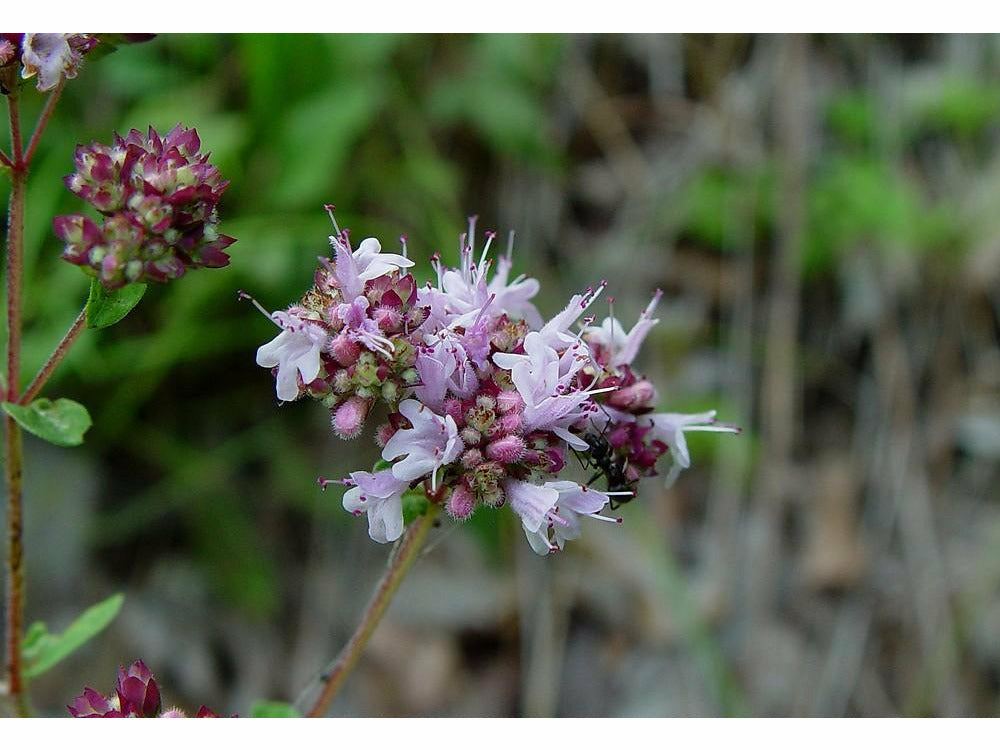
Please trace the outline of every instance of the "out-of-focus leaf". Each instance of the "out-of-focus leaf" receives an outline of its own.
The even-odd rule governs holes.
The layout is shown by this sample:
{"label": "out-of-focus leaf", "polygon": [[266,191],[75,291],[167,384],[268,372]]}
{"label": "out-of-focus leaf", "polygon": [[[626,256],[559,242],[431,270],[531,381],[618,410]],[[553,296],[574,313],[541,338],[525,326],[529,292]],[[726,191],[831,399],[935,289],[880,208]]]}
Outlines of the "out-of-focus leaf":
{"label": "out-of-focus leaf", "polygon": [[402,497],[402,506],[404,523],[409,524],[418,517],[424,515],[427,511],[429,507],[429,502],[425,494],[422,490],[417,489],[406,491]]}
{"label": "out-of-focus leaf", "polygon": [[93,423],[86,407],[69,399],[59,399],[55,401],[45,398],[40,398],[25,406],[12,403],[4,403],[3,408],[22,428],[42,439],[61,447],[72,447],[82,444],[84,435]]}
{"label": "out-of-focus leaf", "polygon": [[49,633],[46,625],[41,622],[34,623],[27,631],[22,648],[22,653],[25,663],[25,677],[34,678],[44,673],[75,651],[103,630],[113,621],[120,611],[124,600],[124,594],[116,594],[87,609],[60,634]]}
{"label": "out-of-focus leaf", "polygon": [[95,278],[91,283],[90,291],[86,306],[87,327],[94,329],[104,328],[114,325],[124,318],[138,303],[142,298],[147,288],[146,284],[140,283],[130,284],[115,290],[108,290]]}
{"label": "out-of-focus leaf", "polygon": [[295,707],[287,703],[276,701],[258,701],[251,708],[251,718],[299,718],[302,716]]}

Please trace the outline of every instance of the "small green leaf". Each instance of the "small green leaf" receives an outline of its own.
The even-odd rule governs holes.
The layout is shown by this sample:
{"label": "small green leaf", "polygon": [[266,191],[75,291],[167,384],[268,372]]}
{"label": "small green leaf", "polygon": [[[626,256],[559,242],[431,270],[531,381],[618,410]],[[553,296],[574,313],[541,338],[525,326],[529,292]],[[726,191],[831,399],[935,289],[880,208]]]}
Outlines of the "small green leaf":
{"label": "small green leaf", "polygon": [[404,521],[405,524],[409,524],[418,517],[426,514],[429,507],[429,502],[423,490],[419,489],[414,489],[403,492],[402,499],[402,506]]}
{"label": "small green leaf", "polygon": [[393,462],[380,459],[373,465],[372,473],[376,473],[390,469]]}
{"label": "small green leaf", "polygon": [[108,290],[95,278],[91,283],[90,291],[86,306],[87,327],[94,329],[104,328],[115,324],[121,320],[136,306],[143,296],[146,290],[146,284],[138,283],[112,290]]}
{"label": "small green leaf", "polygon": [[251,718],[299,718],[302,716],[295,707],[290,704],[277,701],[258,701],[251,707]]}
{"label": "small green leaf", "polygon": [[78,649],[110,624],[120,611],[124,600],[124,594],[116,594],[87,609],[61,634],[51,634],[44,623],[36,622],[27,630],[22,647],[22,654],[25,661],[25,677],[34,678],[44,673]]}
{"label": "small green leaf", "polygon": [[40,398],[25,406],[7,402],[2,404],[4,411],[12,417],[22,428],[38,437],[61,447],[70,447],[82,444],[84,435],[93,423],[86,407],[76,402],[65,398],[52,401],[47,398]]}

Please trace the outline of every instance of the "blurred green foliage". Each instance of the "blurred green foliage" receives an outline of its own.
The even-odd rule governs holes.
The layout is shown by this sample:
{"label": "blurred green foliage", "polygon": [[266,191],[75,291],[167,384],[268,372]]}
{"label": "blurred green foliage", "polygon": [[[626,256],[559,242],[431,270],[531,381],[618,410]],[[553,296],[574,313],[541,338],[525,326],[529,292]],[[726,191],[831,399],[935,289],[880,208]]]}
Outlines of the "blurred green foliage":
{"label": "blurred green foliage", "polygon": [[[96,419],[86,449],[113,472],[92,537],[108,554],[132,555],[161,539],[190,546],[218,591],[239,607],[262,616],[278,611],[281,586],[276,546],[269,538],[278,508],[348,524],[337,494],[316,489],[317,466],[329,477],[375,459],[375,446],[357,444],[342,452],[314,409],[274,408],[271,377],[253,363],[254,350],[273,335],[273,325],[237,299],[237,289],[247,289],[271,310],[289,304],[309,285],[317,255],[326,253],[330,226],[322,205],[336,203],[340,224],[385,240],[407,233],[411,255],[419,262],[437,250],[453,259],[466,214],[495,212],[495,175],[510,164],[564,181],[571,157],[554,132],[553,103],[568,44],[564,37],[543,35],[393,36],[165,35],[88,63],[66,91],[37,157],[28,195],[25,368],[27,379],[72,322],[87,296],[88,278],[58,259],[60,247],[49,226],[53,215],[83,210],[63,186],[76,142],[109,141],[112,132],[152,126],[164,132],[178,122],[198,129],[203,145],[232,184],[221,205],[223,231],[237,238],[229,269],[195,272],[171,286],[152,285],[137,310],[112,330],[86,332],[44,395],[72,397],[87,405]],[[835,93],[820,114],[824,144],[819,161],[808,165],[803,272],[828,274],[845,254],[861,246],[888,251],[962,253],[968,218],[946,193],[933,193],[920,177],[920,150],[928,138],[954,138],[974,158],[977,139],[998,124],[1000,93],[994,85],[955,77],[930,81],[892,108],[862,90]],[[747,253],[767,242],[775,230],[780,164],[768,159],[748,166],[719,161],[698,168],[670,201],[677,235],[722,253]],[[477,516],[470,525],[476,535],[497,545],[499,520]],[[524,253],[518,270],[543,276],[542,258]],[[26,123],[36,117],[44,98],[26,88]],[[0,180],[0,200],[6,201],[8,182]]]}

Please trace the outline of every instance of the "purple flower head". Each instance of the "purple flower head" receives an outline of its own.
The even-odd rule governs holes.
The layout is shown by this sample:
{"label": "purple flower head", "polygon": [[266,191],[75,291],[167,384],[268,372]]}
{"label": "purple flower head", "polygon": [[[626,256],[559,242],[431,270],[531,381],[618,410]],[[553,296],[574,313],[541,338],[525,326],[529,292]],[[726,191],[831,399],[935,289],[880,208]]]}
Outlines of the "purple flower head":
{"label": "purple flower head", "polygon": [[[379,241],[369,237],[355,250],[334,220],[333,258],[321,258],[312,287],[287,313],[299,322],[258,351],[258,363],[277,368],[278,393],[284,401],[309,394],[331,411],[333,431],[346,440],[361,434],[368,414],[382,401],[389,414],[374,435],[386,464],[373,472],[353,471],[342,501],[347,511],[368,517],[370,538],[383,543],[397,540],[404,531],[403,495],[415,490],[459,523],[480,509],[507,506],[519,517],[530,545],[540,555],[559,550],[582,533],[584,517],[616,522],[600,513],[634,496],[638,479],[655,474],[658,461],[668,451],[675,461],[670,477],[690,462],[683,434],[689,429],[733,430],[714,422],[714,415],[653,414],[658,391],[650,380],[632,370],[640,348],[655,322],[653,315],[659,291],[628,333],[612,316],[599,326],[582,316],[606,287],[604,282],[575,297],[547,323],[531,302],[539,289],[538,281],[521,277],[510,280],[511,257],[491,258],[492,232],[480,251],[475,250],[475,219],[460,240],[458,268],[447,267],[436,254],[431,262],[436,281],[417,287],[403,241],[403,255],[383,253]],[[565,477],[574,470],[571,451],[596,473],[589,481],[606,481],[606,492]],[[93,241],[94,228],[82,221],[66,222],[65,236],[82,247]],[[103,161],[93,160],[92,172],[106,169]]]}
{"label": "purple flower head", "polygon": [[[162,709],[160,692],[152,673],[140,659],[126,668],[119,668],[115,691],[106,697],[97,691],[88,687],[66,707],[74,718],[181,718],[185,716],[184,712],[177,708]],[[200,717],[216,717],[215,713],[203,706],[196,716]]]}
{"label": "purple flower head", "polygon": [[[179,277],[192,268],[218,268],[228,265],[229,256],[224,252],[235,240],[218,232],[217,204],[228,183],[200,151],[201,143],[196,131],[178,124],[163,138],[151,127],[145,135],[134,129],[123,138],[116,133],[110,146],[97,143],[76,148],[74,173],[64,178],[67,188],[103,215],[103,223],[89,233],[87,244],[74,241],[67,231],[82,219],[77,215],[55,218],[54,232],[67,244],[62,257],[97,277],[107,289],[141,281],[165,282]],[[124,227],[128,227],[128,242],[121,241]]]}
{"label": "purple flower head", "polygon": [[143,662],[140,660],[135,662],[126,669],[120,667],[116,690],[121,711],[124,716],[135,716],[141,718],[153,718],[159,714],[161,707],[160,693],[152,674]]}

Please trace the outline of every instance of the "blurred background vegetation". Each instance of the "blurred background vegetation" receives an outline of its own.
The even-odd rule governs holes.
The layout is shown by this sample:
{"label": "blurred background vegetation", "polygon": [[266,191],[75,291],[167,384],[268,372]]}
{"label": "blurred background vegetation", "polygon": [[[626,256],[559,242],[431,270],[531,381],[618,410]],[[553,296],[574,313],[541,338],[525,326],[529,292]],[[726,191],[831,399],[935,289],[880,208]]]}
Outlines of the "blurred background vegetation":
{"label": "blurred background vegetation", "polygon": [[[84,447],[68,451],[27,438],[28,615],[58,629],[90,603],[121,589],[126,607],[113,628],[33,686],[38,707],[54,716],[85,684],[107,690],[116,666],[143,657],[175,703],[245,713],[256,698],[291,700],[349,636],[387,554],[315,479],[369,466],[377,453],[371,437],[339,443],[315,404],[276,405],[270,374],[254,364],[255,348],[275,335],[273,325],[236,297],[245,288],[272,310],[299,298],[328,242],[327,201],[356,237],[377,236],[390,250],[401,233],[418,261],[437,251],[454,261],[467,214],[479,214],[481,227],[517,231],[516,268],[543,281],[542,313],[558,312],[570,294],[606,277],[618,317],[630,324],[657,287],[667,292],[640,365],[661,385],[661,410],[717,409],[743,436],[691,436],[693,465],[670,491],[648,479],[619,527],[593,523],[563,555],[535,559],[510,513],[482,513],[454,533],[447,525],[412,574],[333,711],[339,715],[822,715],[994,715],[1000,707],[1000,349],[1000,39],[986,36],[162,36],[86,65],[68,87],[39,153],[29,193],[25,371],[33,371],[73,320],[86,294],[86,277],[60,260],[51,216],[81,210],[59,179],[72,170],[72,147],[133,128],[193,126],[231,184],[222,203],[223,231],[238,238],[230,267],[151,288],[137,311],[116,328],[86,333],[45,393],[85,402],[96,420]],[[39,109],[43,98],[30,89],[25,105]]]}

